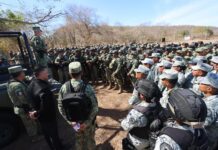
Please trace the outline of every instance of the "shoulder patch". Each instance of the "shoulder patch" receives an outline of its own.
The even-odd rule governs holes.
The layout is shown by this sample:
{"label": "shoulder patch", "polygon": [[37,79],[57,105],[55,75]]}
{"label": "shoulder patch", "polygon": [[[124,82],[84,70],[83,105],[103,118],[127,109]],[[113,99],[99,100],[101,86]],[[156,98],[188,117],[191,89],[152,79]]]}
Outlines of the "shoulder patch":
{"label": "shoulder patch", "polygon": [[173,149],[170,145],[166,143],[162,143],[160,146],[160,150],[173,150]]}

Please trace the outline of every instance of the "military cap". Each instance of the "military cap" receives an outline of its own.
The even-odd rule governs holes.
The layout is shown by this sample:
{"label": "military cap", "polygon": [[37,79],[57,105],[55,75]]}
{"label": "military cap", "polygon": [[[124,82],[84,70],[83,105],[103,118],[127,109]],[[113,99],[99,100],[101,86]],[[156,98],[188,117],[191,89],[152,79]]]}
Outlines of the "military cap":
{"label": "military cap", "polygon": [[196,64],[198,65],[192,66],[193,71],[194,70],[202,70],[206,72],[208,72],[212,71],[213,67],[205,63],[200,62],[198,63]]}
{"label": "military cap", "polygon": [[152,58],[155,57],[160,58],[161,57],[160,53],[152,53],[150,57]]}
{"label": "military cap", "polygon": [[183,57],[179,56],[173,56],[175,57],[171,60],[174,61],[183,61]]}
{"label": "military cap", "polygon": [[144,74],[148,74],[150,70],[150,69],[146,67],[143,65],[138,65],[140,66],[136,69],[134,69],[135,72],[139,72]]}
{"label": "military cap", "polygon": [[162,60],[159,64],[158,62],[158,67],[162,66],[167,68],[171,68],[172,64],[171,62],[166,60]]}
{"label": "military cap", "polygon": [[207,61],[207,60],[205,56],[197,56],[195,59],[199,62],[203,62]]}
{"label": "military cap", "polygon": [[71,62],[69,65],[69,73],[80,73],[82,70],[81,63],[79,62]]}
{"label": "military cap", "polygon": [[215,73],[209,73],[203,78],[202,79],[200,82],[200,84],[210,85],[211,86],[217,89],[218,89],[218,75]]}
{"label": "military cap", "polygon": [[23,66],[18,65],[20,66],[16,66],[10,67],[8,69],[9,74],[11,74],[21,72],[26,70],[21,67]]}
{"label": "military cap", "polygon": [[185,66],[185,65],[184,61],[175,61],[172,66],[174,67],[181,66]]}
{"label": "military cap", "polygon": [[39,28],[41,27],[35,26],[31,28],[35,31],[43,31]]}
{"label": "military cap", "polygon": [[200,47],[195,50],[197,52],[203,52],[205,50],[204,47]]}
{"label": "military cap", "polygon": [[213,56],[211,60],[210,61],[215,63],[218,64],[218,56]]}
{"label": "military cap", "polygon": [[141,60],[142,64],[148,64],[153,65],[154,63],[154,61],[153,60],[149,58],[145,58],[142,62]]}
{"label": "military cap", "polygon": [[160,74],[160,79],[177,79],[178,77],[178,72],[175,71],[170,69],[165,69],[161,75]]}

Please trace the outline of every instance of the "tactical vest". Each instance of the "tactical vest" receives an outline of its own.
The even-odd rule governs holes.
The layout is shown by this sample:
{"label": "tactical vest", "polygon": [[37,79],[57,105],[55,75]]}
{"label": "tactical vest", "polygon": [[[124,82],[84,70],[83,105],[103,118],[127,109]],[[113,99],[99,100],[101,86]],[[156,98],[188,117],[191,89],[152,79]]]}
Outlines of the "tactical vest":
{"label": "tactical vest", "polygon": [[194,129],[194,134],[189,130],[184,130],[176,128],[168,127],[164,127],[160,134],[161,135],[167,135],[171,138],[179,145],[182,150],[207,150],[208,148],[208,138],[204,129]]}
{"label": "tactical vest", "polygon": [[162,110],[160,105],[158,102],[157,105],[154,107],[149,107],[137,106],[133,106],[133,108],[137,111],[141,113],[147,118],[148,122],[146,126],[144,127],[135,127],[129,131],[130,134],[142,139],[149,139],[150,131],[150,125],[155,119],[159,119],[159,114],[161,111]]}

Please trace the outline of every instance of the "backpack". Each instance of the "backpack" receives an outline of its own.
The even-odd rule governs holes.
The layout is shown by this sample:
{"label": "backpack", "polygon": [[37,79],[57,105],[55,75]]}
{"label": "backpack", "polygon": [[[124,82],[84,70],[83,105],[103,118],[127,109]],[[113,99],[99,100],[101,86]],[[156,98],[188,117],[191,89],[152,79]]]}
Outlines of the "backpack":
{"label": "backpack", "polygon": [[160,135],[164,135],[163,134],[167,135],[173,139],[180,147],[183,150],[207,150],[208,148],[208,138],[206,133],[204,129],[203,128],[198,129],[194,129],[194,135],[191,131],[187,130],[184,130],[176,128],[170,127],[166,127],[161,131]]}
{"label": "backpack", "polygon": [[71,83],[71,81],[68,81],[66,84],[67,90],[66,94],[63,95],[62,103],[66,116],[67,120],[73,122],[83,122],[88,119],[89,115],[90,115],[92,103],[90,98],[86,96],[85,91],[87,84],[83,84],[80,89],[79,91],[75,91]]}

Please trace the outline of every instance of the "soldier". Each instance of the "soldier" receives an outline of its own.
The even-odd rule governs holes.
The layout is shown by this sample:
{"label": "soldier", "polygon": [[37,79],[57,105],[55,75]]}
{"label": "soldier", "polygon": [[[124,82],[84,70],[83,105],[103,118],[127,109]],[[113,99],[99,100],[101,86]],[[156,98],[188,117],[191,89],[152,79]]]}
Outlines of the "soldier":
{"label": "soldier", "polygon": [[136,89],[137,81],[138,81],[142,79],[146,79],[149,72],[151,70],[143,65],[139,65],[139,67],[133,71],[135,71],[135,78],[137,79],[136,83],[134,87],[135,87],[133,91],[132,95],[129,100],[129,104],[132,105],[134,105],[138,103],[139,102],[141,101],[138,99],[138,93]]}
{"label": "soldier", "polygon": [[154,65],[152,67],[150,72],[148,76],[148,80],[151,80],[155,82],[156,84],[158,81],[158,76],[157,63],[159,63],[160,57],[161,57],[160,53],[151,53],[153,54],[149,57],[153,59]]}
{"label": "soldier", "polygon": [[159,113],[160,113],[161,107],[158,101],[161,96],[161,93],[157,86],[154,82],[148,80],[142,79],[144,80],[140,80],[137,84],[136,89],[139,92],[138,97],[140,101],[140,103],[134,106],[132,110],[128,113],[127,117],[122,120],[121,125],[124,130],[128,131],[128,137],[124,139],[123,140],[123,149],[126,150],[132,149],[141,150],[150,149],[149,134],[150,136],[150,126],[153,122],[157,118]]}
{"label": "soldier", "polygon": [[166,127],[164,127],[160,133],[159,137],[157,138],[154,150],[179,150],[198,149],[207,150],[208,148],[208,138],[206,133],[203,127],[203,124],[207,115],[207,108],[203,100],[198,97],[195,93],[187,89],[176,89],[171,92],[167,106],[167,108],[170,113],[170,114],[174,121],[173,122],[169,122]]}
{"label": "soldier", "polygon": [[183,87],[183,85],[185,81],[185,76],[184,72],[186,68],[185,63],[182,61],[175,61],[172,66],[172,69],[178,72],[178,83],[177,83],[179,87]]}
{"label": "soldier", "polygon": [[203,93],[199,91],[199,83],[202,78],[206,76],[208,72],[212,71],[212,66],[209,65],[205,63],[198,63],[197,65],[193,66],[192,67],[192,71],[193,69],[192,73],[194,77],[191,82],[192,84],[192,86],[191,87],[187,87],[192,90],[198,95],[202,97],[203,95]]}
{"label": "soldier", "polygon": [[40,27],[33,27],[34,35],[31,39],[31,45],[35,54],[36,60],[38,65],[42,66],[47,67],[48,60],[47,57],[47,47],[44,40],[41,36],[42,36],[42,29],[41,31]]}
{"label": "soldier", "polygon": [[127,76],[131,78],[130,79],[132,83],[133,86],[136,80],[134,77],[134,69],[136,69],[138,67],[139,63],[137,56],[137,52],[136,51],[132,51],[131,54],[132,55],[131,64],[130,70],[128,71]]}
{"label": "soldier", "polygon": [[97,84],[98,80],[98,74],[97,76],[98,73],[97,68],[97,64],[98,58],[95,52],[95,50],[91,50],[90,53],[89,61],[88,59],[86,62],[88,64],[89,68],[91,71],[90,73],[92,82],[93,85]]}
{"label": "soldier", "polygon": [[31,120],[29,116],[30,106],[30,102],[27,98],[27,86],[24,82],[25,78],[25,75],[21,66],[14,66],[7,69],[12,77],[7,86],[7,88],[8,94],[14,106],[14,113],[20,117],[26,129],[27,133],[31,138],[32,142],[34,142],[38,140],[37,134],[37,130],[38,126],[36,121]]}
{"label": "soldier", "polygon": [[210,59],[211,64],[213,67],[213,71],[211,72],[218,74],[218,56],[213,56],[211,60]]}
{"label": "soldier", "polygon": [[162,73],[163,73],[165,69],[171,69],[172,63],[166,60],[162,60],[159,64],[158,62],[157,69],[158,73],[155,74],[158,76],[154,77],[159,81],[157,82],[159,89],[160,87],[161,93],[164,89],[164,88],[162,84],[162,80],[159,78]]}
{"label": "soldier", "polygon": [[68,75],[69,77],[68,72],[66,66],[67,66],[69,62],[68,63],[67,57],[64,56],[64,51],[62,50],[60,50],[58,55],[56,59],[55,58],[55,63],[58,67],[58,72],[59,82],[63,84],[64,82],[68,80]]}
{"label": "soldier", "polygon": [[110,64],[109,67],[113,72],[112,74],[112,78],[113,78],[115,82],[115,86],[114,88],[115,90],[119,90],[118,94],[121,94],[123,91],[123,84],[121,71],[122,67],[122,63],[120,57],[119,59],[117,50],[114,50],[113,53],[113,59]]}
{"label": "soldier", "polygon": [[165,88],[162,94],[163,95],[161,99],[160,98],[160,103],[162,107],[166,109],[166,107],[167,105],[170,92],[174,89],[177,89],[178,74],[177,72],[170,69],[165,69],[161,75],[160,76],[161,81],[164,88]]}
{"label": "soldier", "polygon": [[149,58],[146,58],[142,61],[140,62],[146,67],[150,69],[151,69],[153,64],[154,64],[153,60]]}
{"label": "soldier", "polygon": [[[94,92],[93,88],[88,84],[85,86],[85,94],[91,101],[91,111],[88,117],[88,119],[83,122],[71,122],[67,119],[65,111],[62,103],[63,97],[67,92],[67,87],[66,82],[61,88],[59,93],[58,102],[58,107],[59,111],[61,114],[72,127],[73,128],[74,127],[76,139],[75,149],[78,150],[94,150],[96,149],[95,138],[94,140],[95,134],[95,129],[96,125],[95,121],[98,111],[98,106],[97,99]],[[69,64],[69,72],[71,76],[70,84],[71,84],[75,92],[81,90],[85,83],[81,80],[82,70],[81,64],[78,62],[73,62]],[[76,132],[75,127],[77,125],[78,125],[79,123],[79,128]]]}
{"label": "soldier", "polygon": [[203,78],[200,82],[199,90],[204,93],[204,100],[207,106],[207,116],[204,124],[209,138],[209,144],[210,150],[216,150],[218,147],[218,132],[217,134],[218,128],[218,75],[214,73],[208,73],[206,77]]}

